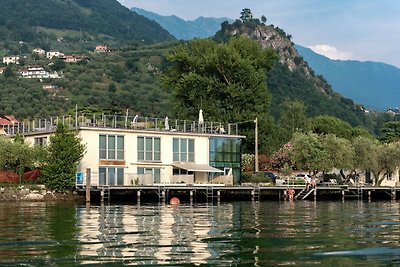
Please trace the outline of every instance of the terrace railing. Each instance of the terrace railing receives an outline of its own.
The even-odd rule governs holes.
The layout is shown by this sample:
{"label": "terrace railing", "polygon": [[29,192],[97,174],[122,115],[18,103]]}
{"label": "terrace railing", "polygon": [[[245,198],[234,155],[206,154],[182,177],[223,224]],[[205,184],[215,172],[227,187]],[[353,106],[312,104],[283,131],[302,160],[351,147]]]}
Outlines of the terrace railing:
{"label": "terrace railing", "polygon": [[185,132],[215,134],[238,135],[238,123],[223,123],[217,122],[181,120],[164,118],[153,118],[149,117],[133,116],[94,114],[81,114],[74,116],[63,116],[30,120],[26,120],[21,122],[10,125],[1,126],[0,133],[8,135],[25,134],[30,133],[54,131],[59,123],[70,126],[68,128],[77,129],[83,127],[112,128],[117,129],[126,129],[139,130],[158,131]]}

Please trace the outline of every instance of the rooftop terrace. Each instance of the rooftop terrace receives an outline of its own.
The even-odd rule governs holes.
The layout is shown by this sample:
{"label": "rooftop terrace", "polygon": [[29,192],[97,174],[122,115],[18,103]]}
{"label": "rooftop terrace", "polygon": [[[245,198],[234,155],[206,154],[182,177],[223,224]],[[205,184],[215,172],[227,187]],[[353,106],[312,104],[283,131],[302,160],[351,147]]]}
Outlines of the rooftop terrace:
{"label": "rooftop terrace", "polygon": [[54,131],[58,123],[66,124],[72,129],[77,129],[83,127],[138,130],[155,131],[164,131],[190,133],[200,133],[220,135],[238,135],[238,123],[222,123],[216,122],[181,120],[165,118],[161,118],[142,117],[137,115],[133,116],[111,115],[87,114],[79,114],[74,115],[45,118],[39,118],[32,120],[27,120],[9,125],[0,126],[0,134],[12,136],[18,134],[27,134]]}

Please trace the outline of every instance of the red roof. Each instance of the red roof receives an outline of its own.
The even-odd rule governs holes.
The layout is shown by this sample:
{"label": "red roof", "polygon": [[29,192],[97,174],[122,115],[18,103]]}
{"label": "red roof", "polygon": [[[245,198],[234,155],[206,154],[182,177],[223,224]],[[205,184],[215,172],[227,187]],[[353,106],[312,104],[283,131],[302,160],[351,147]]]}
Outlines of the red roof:
{"label": "red roof", "polygon": [[1,116],[0,114],[0,124],[1,126],[6,125],[12,125],[20,122],[12,115],[5,116]]}

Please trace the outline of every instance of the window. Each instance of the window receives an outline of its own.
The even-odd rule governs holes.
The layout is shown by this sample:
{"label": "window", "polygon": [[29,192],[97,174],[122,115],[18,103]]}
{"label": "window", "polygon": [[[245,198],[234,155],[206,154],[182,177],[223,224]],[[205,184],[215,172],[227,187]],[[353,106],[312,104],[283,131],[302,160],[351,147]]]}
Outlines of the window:
{"label": "window", "polygon": [[158,137],[138,137],[138,160],[145,161],[160,161],[161,159],[161,149],[160,138]]}
{"label": "window", "polygon": [[240,176],[241,171],[240,164],[241,157],[240,154],[240,139],[234,138],[210,138],[209,143],[209,153],[210,165],[214,167],[219,168],[224,170],[225,174],[232,173],[235,178],[236,183]]}
{"label": "window", "polygon": [[99,184],[102,185],[124,185],[124,168],[108,167],[99,167]]}
{"label": "window", "polygon": [[37,146],[45,146],[47,143],[47,137],[37,137],[39,138],[34,138],[34,145]]}
{"label": "window", "polygon": [[100,135],[99,138],[99,157],[100,159],[117,160],[123,160],[124,158],[124,136],[110,135]]}
{"label": "window", "polygon": [[138,169],[137,173],[140,174],[147,174],[152,176],[153,178],[153,182],[156,183],[160,183],[161,172],[160,168],[146,168],[138,167]]}
{"label": "window", "polygon": [[173,141],[173,161],[180,162],[194,162],[194,140],[192,139],[186,139],[174,138]]}

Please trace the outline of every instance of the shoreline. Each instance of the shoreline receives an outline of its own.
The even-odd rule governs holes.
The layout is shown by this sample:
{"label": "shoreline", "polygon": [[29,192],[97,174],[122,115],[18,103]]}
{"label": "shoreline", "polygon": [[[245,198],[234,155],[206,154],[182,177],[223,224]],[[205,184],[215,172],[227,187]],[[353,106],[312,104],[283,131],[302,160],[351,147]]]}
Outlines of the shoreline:
{"label": "shoreline", "polygon": [[9,186],[0,186],[0,201],[7,202],[16,202],[20,201],[31,202],[55,202],[62,201],[81,202],[85,202],[84,196],[80,195],[76,192],[64,193],[60,193],[46,189],[45,185],[31,185],[33,184],[16,185],[14,184]]}

